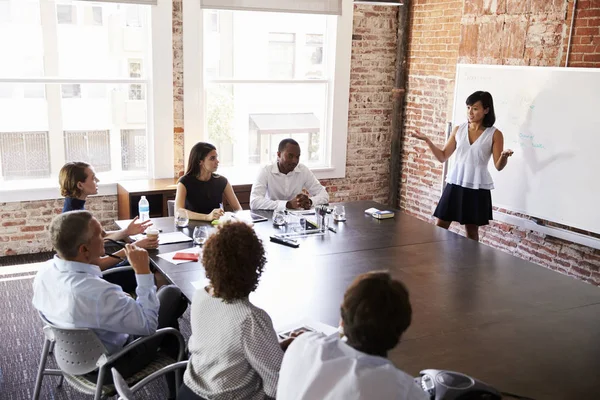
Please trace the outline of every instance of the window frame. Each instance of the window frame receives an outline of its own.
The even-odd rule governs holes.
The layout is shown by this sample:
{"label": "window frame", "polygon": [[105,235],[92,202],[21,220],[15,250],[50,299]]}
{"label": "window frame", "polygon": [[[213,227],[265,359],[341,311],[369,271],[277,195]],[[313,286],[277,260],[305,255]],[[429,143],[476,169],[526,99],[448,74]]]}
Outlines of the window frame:
{"label": "window frame", "polygon": [[[146,27],[149,31],[150,48],[147,65],[143,66],[149,78],[113,78],[109,79],[57,78],[57,71],[45,71],[45,76],[36,78],[18,77],[0,77],[0,83],[18,84],[39,83],[46,84],[46,97],[50,96],[53,90],[55,96],[61,97],[61,84],[107,83],[112,84],[146,84],[145,97],[147,117],[147,152],[148,168],[145,179],[170,178],[174,176],[174,141],[173,98],[172,79],[173,75],[172,12],[173,0],[158,0],[156,5],[150,6],[150,26]],[[61,198],[57,182],[57,176],[65,158],[63,137],[57,138],[50,133],[49,138],[50,142],[51,178],[0,182],[0,196],[3,202],[13,202]],[[99,187],[99,195],[116,195],[116,180],[123,180],[122,176],[101,180]],[[56,1],[40,1],[40,13],[43,18],[56,18]],[[47,40],[54,41],[50,46],[56,46],[56,34],[55,27],[42,24],[42,39],[47,46]],[[50,127],[49,131],[63,132],[61,123],[59,127]],[[142,175],[138,174],[131,179],[141,179]]]}
{"label": "window frame", "polygon": [[[327,144],[325,154],[328,166],[310,168],[318,179],[345,178],[347,147],[350,77],[353,12],[353,0],[342,0],[342,14],[338,19],[335,29],[327,34],[336,34],[335,53],[330,52],[334,64],[331,77],[332,83],[329,88],[326,103],[331,105],[327,111],[326,131],[328,136],[324,139]],[[191,71],[204,71],[202,34],[204,30],[203,10],[198,0],[183,0],[183,26],[184,70],[184,144],[184,161],[186,165],[192,145],[208,138],[205,129],[205,86],[203,73],[198,74]],[[251,82],[303,83],[331,82],[327,79],[294,79],[290,80],[252,80]],[[233,80],[220,79],[211,81],[215,83],[241,83],[245,81],[238,79]],[[241,176],[239,180],[234,178],[237,183],[252,183],[247,176]]]}

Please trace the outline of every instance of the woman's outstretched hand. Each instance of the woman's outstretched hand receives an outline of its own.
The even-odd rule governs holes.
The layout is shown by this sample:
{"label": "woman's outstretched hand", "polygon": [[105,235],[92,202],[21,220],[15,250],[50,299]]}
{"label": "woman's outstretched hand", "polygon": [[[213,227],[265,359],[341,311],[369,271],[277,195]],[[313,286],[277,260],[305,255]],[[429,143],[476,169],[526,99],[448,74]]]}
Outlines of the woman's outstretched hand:
{"label": "woman's outstretched hand", "polygon": [[428,137],[422,134],[417,132],[413,132],[412,134],[411,132],[411,137],[413,137],[419,140],[426,141]]}
{"label": "woman's outstretched hand", "polygon": [[514,154],[513,150],[509,149],[507,149],[502,151],[501,156],[503,158],[507,158],[513,155]]}

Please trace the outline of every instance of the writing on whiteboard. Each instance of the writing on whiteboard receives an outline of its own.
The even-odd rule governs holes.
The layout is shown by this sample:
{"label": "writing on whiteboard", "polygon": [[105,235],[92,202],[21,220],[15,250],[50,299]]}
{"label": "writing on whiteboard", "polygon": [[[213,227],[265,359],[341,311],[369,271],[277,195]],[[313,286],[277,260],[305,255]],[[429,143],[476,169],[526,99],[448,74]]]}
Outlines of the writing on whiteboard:
{"label": "writing on whiteboard", "polygon": [[535,141],[535,134],[519,133],[518,140],[513,140],[513,143],[517,144],[522,148],[523,148],[547,149],[543,143]]}

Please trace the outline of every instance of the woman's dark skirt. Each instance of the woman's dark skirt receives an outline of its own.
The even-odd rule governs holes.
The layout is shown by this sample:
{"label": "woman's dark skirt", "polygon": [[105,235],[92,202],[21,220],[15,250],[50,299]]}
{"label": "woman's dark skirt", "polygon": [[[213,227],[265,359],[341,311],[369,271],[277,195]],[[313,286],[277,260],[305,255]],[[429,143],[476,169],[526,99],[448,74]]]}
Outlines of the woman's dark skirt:
{"label": "woman's dark skirt", "polygon": [[433,215],[441,220],[448,221],[455,221],[463,225],[470,224],[480,226],[487,225],[492,218],[492,210],[491,191],[486,189],[471,189],[452,184],[447,184],[443,192],[435,211]]}

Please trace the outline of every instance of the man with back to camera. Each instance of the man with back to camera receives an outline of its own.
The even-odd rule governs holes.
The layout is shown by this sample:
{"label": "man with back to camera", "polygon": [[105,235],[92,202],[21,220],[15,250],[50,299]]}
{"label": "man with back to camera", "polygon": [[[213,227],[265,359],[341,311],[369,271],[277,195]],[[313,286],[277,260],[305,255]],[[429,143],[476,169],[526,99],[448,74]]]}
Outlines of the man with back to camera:
{"label": "man with back to camera", "polygon": [[[49,229],[53,246],[58,254],[40,268],[33,282],[33,305],[49,321],[57,326],[65,328],[87,328],[93,330],[110,354],[116,353],[138,336],[151,335],[160,327],[178,327],[177,319],[187,307],[178,288],[172,285],[164,286],[157,292],[153,276],[149,268],[148,251],[128,243],[125,248],[127,257],[135,273],[137,298],[133,299],[118,286],[103,279],[98,261],[104,254],[104,232],[99,222],[87,211],[71,211],[54,217]],[[146,343],[133,350],[112,365],[124,376],[130,376],[141,370],[154,359],[159,346],[171,357],[176,359],[178,351],[178,343],[167,336]],[[168,378],[170,398],[175,398],[174,375]],[[97,372],[89,374],[91,380],[97,379]],[[105,383],[113,379],[109,373],[105,378]]]}
{"label": "man with back to camera", "polygon": [[334,400],[338,399],[351,400],[428,400],[426,393],[415,383],[412,377],[394,366],[387,358],[388,352],[396,346],[405,330],[409,327],[412,316],[412,310],[407,289],[400,281],[392,279],[388,272],[370,272],[358,276],[345,292],[341,308],[341,324],[347,341],[343,341],[338,337],[326,337],[323,333],[313,332],[302,333],[290,344],[284,356],[280,371],[277,392],[277,400]]}
{"label": "man with back to camera", "polygon": [[[279,143],[277,155],[277,161],[262,168],[257,179],[252,187],[250,198],[250,207],[254,210],[282,210],[286,208],[291,209],[310,209],[313,205],[327,204],[330,200],[327,192],[314,175],[304,164],[299,163],[301,152],[299,144],[294,139],[286,138]],[[303,188],[309,192],[310,197],[302,192]]]}

